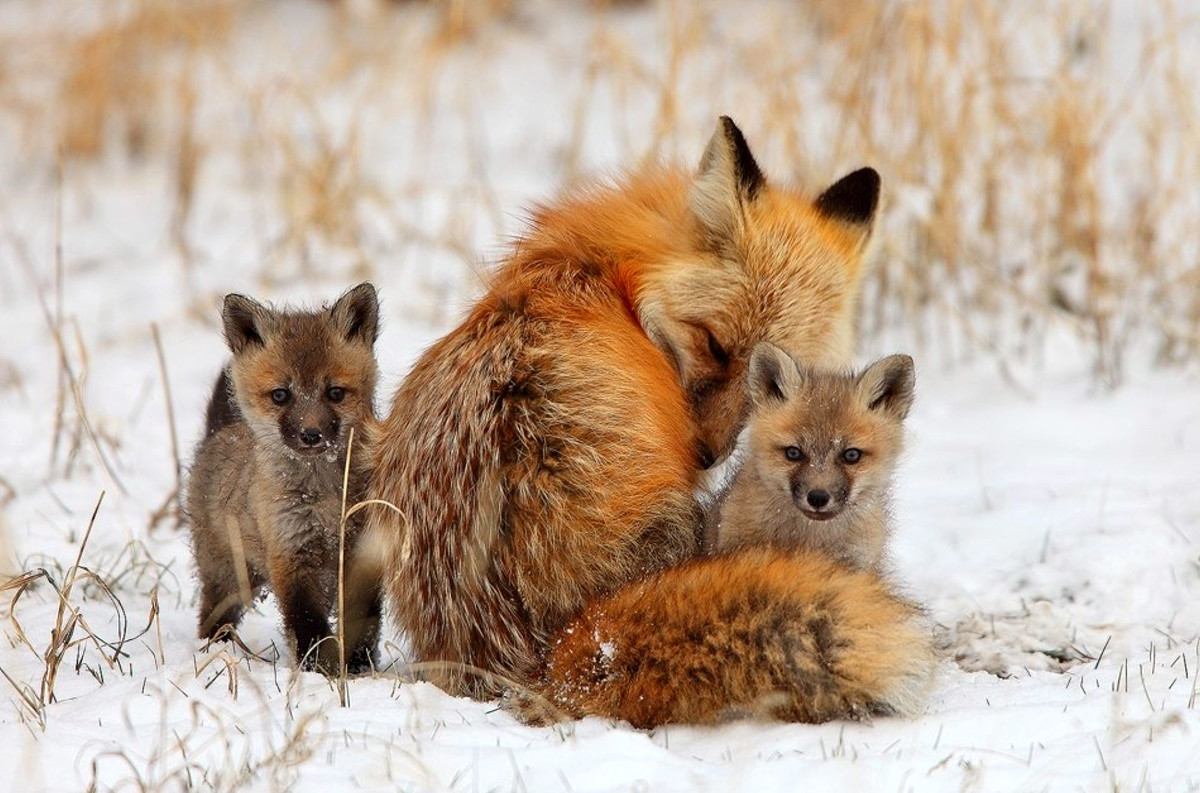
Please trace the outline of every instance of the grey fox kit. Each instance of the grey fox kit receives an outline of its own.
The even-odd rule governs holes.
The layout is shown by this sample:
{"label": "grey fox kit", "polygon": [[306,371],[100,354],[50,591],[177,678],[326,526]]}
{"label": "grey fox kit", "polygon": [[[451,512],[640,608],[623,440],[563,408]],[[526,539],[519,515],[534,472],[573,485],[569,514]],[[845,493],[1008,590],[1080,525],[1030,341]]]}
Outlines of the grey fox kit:
{"label": "grey fox kit", "polygon": [[[348,507],[363,499],[367,476],[364,432],[372,420],[377,368],[373,347],[378,331],[378,304],[375,289],[366,282],[345,293],[329,308],[316,311],[273,310],[243,295],[227,295],[223,309],[224,334],[233,358],[218,380],[208,408],[205,436],[197,448],[190,475],[187,509],[201,588],[199,636],[214,639],[225,625],[236,627],[252,597],[268,586],[274,593],[302,667],[332,673],[338,668],[339,654],[329,626],[336,593],[347,442],[352,428],[357,430],[345,502]],[[347,664],[353,672],[372,665],[380,608],[377,588],[367,593],[351,593],[346,600],[363,607],[348,627]],[[347,559],[353,553],[361,522],[351,517],[346,526]]]}
{"label": "grey fox kit", "polygon": [[913,401],[914,361],[907,355],[891,355],[856,373],[808,370],[775,346],[763,342],[754,349],[749,369],[749,388],[753,404],[741,467],[706,516],[706,546],[721,549],[763,544],[812,548],[858,569],[878,568],[885,560],[885,546],[890,533],[889,500],[892,478],[903,448],[903,422]]}

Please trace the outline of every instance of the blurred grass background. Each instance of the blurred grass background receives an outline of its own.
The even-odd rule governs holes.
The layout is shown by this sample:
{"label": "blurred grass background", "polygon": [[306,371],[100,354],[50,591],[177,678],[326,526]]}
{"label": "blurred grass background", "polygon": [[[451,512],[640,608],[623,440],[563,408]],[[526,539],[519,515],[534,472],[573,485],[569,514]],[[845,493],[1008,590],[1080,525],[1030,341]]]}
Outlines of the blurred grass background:
{"label": "blurred grass background", "polygon": [[132,181],[156,204],[136,233],[179,277],[199,315],[211,314],[211,294],[231,288],[230,268],[266,290],[311,279],[375,278],[384,290],[403,272],[420,282],[404,310],[434,324],[452,318],[530,204],[576,178],[664,157],[695,163],[717,114],[730,113],[745,130],[768,175],[816,188],[857,166],[870,163],[885,175],[885,200],[875,267],[861,311],[865,338],[938,349],[949,360],[989,355],[1002,367],[1040,363],[1049,338],[1066,331],[1100,383],[1119,383],[1131,356],[1165,365],[1195,362],[1200,348],[1200,97],[1195,84],[1200,14],[1184,2],[920,0],[761,2],[549,0],[156,0],[14,2],[0,9],[0,137],[10,205],[31,193],[80,190],[103,204],[108,185]]}

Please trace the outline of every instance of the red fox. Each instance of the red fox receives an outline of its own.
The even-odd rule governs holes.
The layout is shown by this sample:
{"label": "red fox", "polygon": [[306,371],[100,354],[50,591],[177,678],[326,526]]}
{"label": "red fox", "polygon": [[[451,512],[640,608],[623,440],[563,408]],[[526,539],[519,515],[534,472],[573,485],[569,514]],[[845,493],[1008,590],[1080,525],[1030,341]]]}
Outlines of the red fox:
{"label": "red fox", "polygon": [[816,198],[766,182],[738,126],[722,117],[694,173],[664,166],[575,190],[540,208],[465,320],[424,354],[402,384],[373,448],[371,496],[392,506],[370,509],[369,528],[399,625],[406,632],[418,667],[448,692],[483,697],[536,680],[554,634],[597,600],[698,555],[703,535],[702,514],[692,494],[701,471],[729,453],[748,408],[743,378],[753,347],[767,339],[812,365],[845,366],[854,348],[853,324],[864,252],[877,208],[880,179],[869,167],[844,177]]}
{"label": "red fox", "polygon": [[[272,310],[247,297],[231,293],[223,306],[224,333],[233,358],[218,380],[208,407],[205,436],[197,448],[190,478],[186,505],[201,588],[199,636],[213,639],[224,626],[236,627],[252,597],[267,586],[274,592],[302,667],[336,673],[340,658],[328,624],[336,593],[347,442],[352,427],[356,430],[356,447],[373,415],[377,368],[373,350],[378,330],[378,304],[374,286],[364,283],[342,295],[331,308],[310,312]],[[348,668],[360,672],[372,663],[380,610],[377,592],[369,588],[351,595],[364,621],[353,625],[354,643],[347,648]],[[354,454],[345,502],[348,507],[363,499],[367,477],[364,453]],[[347,525],[347,548],[353,550],[361,522],[351,518]]]}
{"label": "red fox", "polygon": [[763,342],[752,353],[748,383],[753,405],[744,458],[730,485],[706,515],[706,545],[723,549],[770,543],[820,550],[856,569],[878,568],[885,562],[885,547],[890,531],[889,500],[891,480],[903,447],[903,422],[913,401],[914,369],[911,357],[897,354],[878,361],[857,375],[808,369],[771,344]]}

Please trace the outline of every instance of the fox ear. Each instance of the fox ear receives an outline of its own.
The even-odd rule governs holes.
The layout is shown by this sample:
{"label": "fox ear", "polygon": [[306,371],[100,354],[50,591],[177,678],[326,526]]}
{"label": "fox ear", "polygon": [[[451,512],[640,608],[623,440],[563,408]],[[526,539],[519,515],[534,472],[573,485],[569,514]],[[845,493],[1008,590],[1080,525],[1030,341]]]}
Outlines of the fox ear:
{"label": "fox ear", "polygon": [[222,313],[224,333],[227,345],[236,356],[252,345],[263,346],[272,329],[272,315],[269,309],[253,299],[241,294],[229,294],[224,299]]}
{"label": "fox ear", "polygon": [[885,412],[899,420],[906,418],[914,400],[915,372],[913,359],[909,355],[898,354],[881,359],[870,366],[857,377],[857,390],[860,398],[866,405],[869,410]]}
{"label": "fox ear", "polygon": [[707,229],[719,238],[728,239],[737,235],[742,227],[742,208],[754,199],[765,184],[765,179],[752,154],[741,131],[728,116],[722,116],[703,154],[697,174],[689,192],[689,204],[695,215]]}
{"label": "fox ear", "polygon": [[374,344],[378,335],[379,313],[377,292],[372,284],[365,282],[343,293],[330,310],[334,323],[344,334],[347,340],[360,342],[370,346]]}
{"label": "fox ear", "polygon": [[768,342],[760,342],[754,349],[751,355],[748,368],[748,386],[753,404],[761,405],[774,401],[783,401],[798,388],[804,378],[794,359],[781,349]]}
{"label": "fox ear", "polygon": [[873,168],[862,168],[840,179],[821,194],[815,201],[815,207],[823,216],[843,224],[847,229],[859,234],[858,244],[861,248],[870,237],[878,204],[881,180],[878,173]]}

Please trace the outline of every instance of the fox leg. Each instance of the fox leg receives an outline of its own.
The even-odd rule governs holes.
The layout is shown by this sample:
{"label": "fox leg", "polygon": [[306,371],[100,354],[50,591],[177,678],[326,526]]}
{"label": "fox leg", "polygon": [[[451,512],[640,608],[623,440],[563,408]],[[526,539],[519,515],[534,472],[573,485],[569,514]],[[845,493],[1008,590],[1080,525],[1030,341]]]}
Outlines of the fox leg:
{"label": "fox leg", "polygon": [[[196,559],[201,588],[201,598],[198,620],[198,636],[211,641],[218,636],[226,625],[236,628],[255,594],[265,582],[263,574],[249,563],[243,553],[235,554],[229,540],[230,533],[238,531],[236,527],[230,527],[229,533],[210,527],[203,533],[204,541],[196,543]],[[239,532],[236,536],[240,547],[241,536]]]}
{"label": "fox leg", "polygon": [[198,623],[199,627],[198,634],[202,639],[214,640],[225,626],[235,628],[239,625],[247,604],[246,599],[235,582],[231,587],[230,582],[222,580],[204,580],[201,585],[201,600]]}
{"label": "fox leg", "polygon": [[338,665],[338,654],[336,644],[332,637],[328,616],[332,604],[322,584],[320,570],[298,565],[296,559],[281,555],[271,559],[271,585],[279,606],[285,626],[294,639],[296,655],[300,667],[306,670],[316,670],[335,675]]}
{"label": "fox leg", "polygon": [[342,633],[346,646],[346,660],[348,672],[356,674],[370,671],[376,663],[376,653],[382,609],[382,560],[385,549],[370,542],[369,536],[360,536],[349,556],[345,579],[345,592],[344,613],[338,617],[342,620]]}

